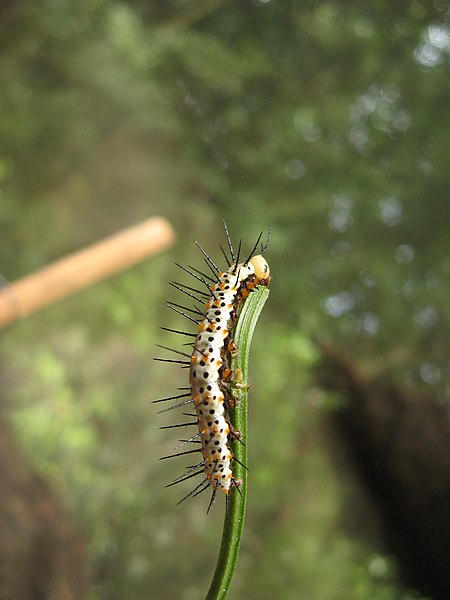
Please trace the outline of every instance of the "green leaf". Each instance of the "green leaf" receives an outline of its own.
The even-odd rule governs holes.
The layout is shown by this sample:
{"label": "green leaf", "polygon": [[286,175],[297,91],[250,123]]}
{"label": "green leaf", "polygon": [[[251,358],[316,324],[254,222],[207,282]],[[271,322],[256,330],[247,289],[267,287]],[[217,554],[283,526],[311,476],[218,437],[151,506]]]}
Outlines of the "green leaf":
{"label": "green leaf", "polygon": [[235,331],[234,340],[239,350],[239,354],[231,359],[231,367],[235,377],[233,384],[233,395],[236,400],[236,406],[231,415],[231,422],[233,427],[240,432],[242,443],[236,440],[232,444],[232,451],[235,458],[234,471],[236,479],[241,481],[240,489],[232,488],[229,494],[218,561],[214,575],[206,600],[220,600],[225,598],[230,587],[236,564],[243,531],[245,515],[247,492],[247,470],[241,465],[247,465],[247,421],[248,389],[248,365],[251,342],[256,323],[263,307],[269,295],[269,290],[265,287],[259,287],[249,295],[240,313]]}

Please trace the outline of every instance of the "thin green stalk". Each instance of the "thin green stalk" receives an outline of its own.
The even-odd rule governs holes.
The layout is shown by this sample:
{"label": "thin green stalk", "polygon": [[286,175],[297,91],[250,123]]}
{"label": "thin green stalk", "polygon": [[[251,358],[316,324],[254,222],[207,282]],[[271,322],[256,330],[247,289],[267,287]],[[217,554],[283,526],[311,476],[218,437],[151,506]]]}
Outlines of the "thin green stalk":
{"label": "thin green stalk", "polygon": [[231,415],[232,424],[235,429],[240,432],[243,443],[235,440],[232,444],[232,452],[236,460],[233,466],[235,477],[242,482],[238,490],[232,488],[228,497],[228,505],[225,517],[220,550],[216,569],[206,600],[223,600],[226,596],[230,586],[236,565],[244,524],[247,493],[247,471],[240,463],[247,465],[247,416],[248,394],[248,365],[251,342],[254,330],[261,311],[269,295],[269,290],[265,287],[260,287],[250,294],[243,307],[237,322],[234,339],[239,350],[238,355],[231,360],[231,367],[237,381],[233,384],[233,395],[236,400],[236,406]]}

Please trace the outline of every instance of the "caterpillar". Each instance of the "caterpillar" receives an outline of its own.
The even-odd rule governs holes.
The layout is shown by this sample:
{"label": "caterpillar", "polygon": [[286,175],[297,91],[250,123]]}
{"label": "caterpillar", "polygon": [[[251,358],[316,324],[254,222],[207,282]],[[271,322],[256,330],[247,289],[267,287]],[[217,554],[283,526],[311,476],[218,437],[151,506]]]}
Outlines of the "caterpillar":
{"label": "caterpillar", "polygon": [[234,477],[233,466],[234,457],[230,445],[231,438],[240,439],[240,433],[232,428],[229,414],[235,403],[229,384],[233,374],[230,367],[230,357],[239,351],[233,340],[233,332],[239,309],[253,289],[260,285],[270,285],[270,269],[263,255],[269,244],[270,228],[265,246],[261,244],[260,254],[253,255],[261,242],[262,231],[245,261],[240,262],[241,241],[236,254],[225,221],[224,226],[229,255],[219,246],[227,264],[227,269],[222,271],[195,239],[194,241],[211,273],[207,274],[193,267],[188,268],[176,263],[178,267],[202,285],[202,290],[176,282],[170,282],[173,287],[204,307],[191,308],[170,302],[165,303],[168,307],[195,324],[197,329],[195,333],[163,327],[161,329],[177,334],[194,338],[191,354],[160,345],[158,347],[183,357],[182,359],[154,358],[159,361],[178,364],[183,368],[189,369],[189,386],[178,389],[182,393],[153,401],[156,403],[187,398],[160,412],[192,405],[196,413],[184,415],[195,417],[194,421],[162,427],[165,429],[196,425],[199,430],[190,439],[181,440],[181,445],[200,444],[200,448],[182,451],[161,458],[166,459],[201,452],[202,459],[166,487],[174,485],[203,473],[205,477],[196,487],[180,500],[178,504],[201,493],[211,486],[212,494],[207,513],[214,502],[218,488],[227,496],[233,486],[239,492],[240,480]]}

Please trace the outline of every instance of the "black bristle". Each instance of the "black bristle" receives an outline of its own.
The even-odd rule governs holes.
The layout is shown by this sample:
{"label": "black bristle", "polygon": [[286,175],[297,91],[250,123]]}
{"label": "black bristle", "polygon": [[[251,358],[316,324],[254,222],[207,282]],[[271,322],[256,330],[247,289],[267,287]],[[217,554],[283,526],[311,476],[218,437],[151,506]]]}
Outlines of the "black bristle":
{"label": "black bristle", "polygon": [[[208,488],[209,486],[209,480],[206,478],[190,492],[185,496],[178,502],[177,501],[177,505],[179,505],[183,502],[190,497],[193,497],[197,495]],[[200,489],[198,488],[203,488],[199,490],[201,491],[196,491]]]}
{"label": "black bristle", "polygon": [[160,399],[152,401],[152,403],[158,403],[173,400],[185,397],[190,397],[191,395],[190,391],[189,393],[185,393],[173,396]]}
{"label": "black bristle", "polygon": [[254,254],[255,251],[258,246],[262,236],[263,231],[262,233],[261,231],[254,246],[248,257],[244,263],[246,266]]}
{"label": "black bristle", "polygon": [[205,297],[206,299],[209,295],[208,293],[189,286],[183,283],[182,283],[175,281],[174,280],[173,284],[177,285],[196,293]]}
{"label": "black bristle", "polygon": [[214,268],[210,265],[206,259],[204,259],[205,261],[205,263],[211,271],[215,280],[219,283],[220,283],[220,279],[217,274]]}
{"label": "black bristle", "polygon": [[167,426],[161,426],[160,428],[161,430],[165,429],[169,429],[183,427],[193,425],[197,425],[197,421],[192,421],[194,422],[189,422],[178,424],[171,425]]}
{"label": "black bristle", "polygon": [[203,304],[203,300],[199,298],[190,292],[184,289],[180,286],[176,284],[173,282],[169,282],[169,286],[170,285],[179,291],[183,293],[201,304]]}
{"label": "black bristle", "polygon": [[161,414],[180,407],[185,406],[188,404],[194,403],[192,398],[190,399],[185,401],[169,407],[165,409],[158,411],[158,414]]}
{"label": "black bristle", "polygon": [[222,245],[219,245],[219,247],[224,258],[226,262],[228,267],[231,267],[231,263]]}
{"label": "black bristle", "polygon": [[176,265],[177,266],[203,284],[207,287],[208,291],[210,291],[210,286],[207,281],[203,278],[199,276],[194,272],[183,266],[178,263],[175,263]]}
{"label": "black bristle", "polygon": [[263,255],[267,249],[269,245],[271,237],[271,228],[269,225],[268,230],[268,234],[266,242],[263,247],[262,243],[261,246],[261,250],[260,254]]}
{"label": "black bristle", "polygon": [[190,269],[191,269],[196,273],[201,276],[206,280],[208,280],[212,283],[214,283],[214,279],[208,275],[196,268],[191,265],[188,265]]}
{"label": "black bristle", "polygon": [[167,302],[164,304],[170,308],[177,307],[177,308],[185,310],[194,314],[198,314],[199,316],[203,317],[203,312],[201,312],[197,307],[191,308],[171,302]]}
{"label": "black bristle", "polygon": [[191,450],[190,450],[161,457],[160,458],[159,460],[164,460],[190,454],[197,453],[201,452],[201,449],[199,448]]}
{"label": "black bristle", "polygon": [[168,347],[164,346],[165,345],[156,344],[156,346],[160,348],[188,358],[190,359],[191,357],[192,356],[184,352]]}
{"label": "black bristle", "polygon": [[241,267],[240,267],[237,272],[236,277],[236,281],[234,285],[235,286],[237,286],[239,282]]}
{"label": "black bristle", "polygon": [[172,359],[166,359],[158,357],[153,357],[153,360],[160,362],[174,363],[183,365],[188,366],[190,366],[190,361],[184,361]]}
{"label": "black bristle", "polygon": [[217,491],[217,487],[216,486],[213,490],[211,498],[207,509],[206,514],[209,514],[209,512],[213,505],[215,501]]}
{"label": "black bristle", "polygon": [[200,443],[201,441],[197,439],[202,436],[202,432],[198,431],[200,432],[197,433],[189,439],[187,440],[180,440],[181,444],[180,444],[176,447],[180,447],[189,444],[187,443],[192,443],[197,441]]}
{"label": "black bristle", "polygon": [[203,255],[208,264],[214,269],[216,273],[219,273],[220,271],[218,267],[207,253],[195,239],[194,238],[194,242]]}
{"label": "black bristle", "polygon": [[249,471],[248,467],[238,459],[234,456],[233,456],[232,460],[236,461],[239,465],[240,465],[247,471]]}
{"label": "black bristle", "polygon": [[203,473],[203,469],[200,470],[195,472],[184,476],[182,476],[171,483],[166,485],[165,487],[167,488],[187,480]]}
{"label": "black bristle", "polygon": [[239,264],[240,253],[241,251],[242,243],[243,242],[239,241],[238,250],[236,258],[234,265],[234,273],[238,272],[237,271],[237,268]]}
{"label": "black bristle", "polygon": [[173,306],[167,303],[166,302],[166,306],[167,306],[182,316],[193,322],[197,325],[199,325],[201,321],[198,321],[189,315],[177,309]]}
{"label": "black bristle", "polygon": [[232,244],[230,235],[225,221],[223,221],[223,223],[227,240],[228,246],[232,260],[233,264],[237,262],[235,256],[233,246]]}
{"label": "black bristle", "polygon": [[188,332],[180,330],[177,330],[165,327],[160,327],[160,329],[170,332],[195,338],[197,335],[196,333]]}

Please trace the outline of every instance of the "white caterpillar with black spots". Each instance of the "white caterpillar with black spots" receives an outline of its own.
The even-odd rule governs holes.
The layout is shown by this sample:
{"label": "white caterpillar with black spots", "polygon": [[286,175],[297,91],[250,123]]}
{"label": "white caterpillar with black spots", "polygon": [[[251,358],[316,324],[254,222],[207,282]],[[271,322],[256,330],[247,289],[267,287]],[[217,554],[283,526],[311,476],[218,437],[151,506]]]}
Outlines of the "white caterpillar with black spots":
{"label": "white caterpillar with black spots", "polygon": [[[233,456],[230,444],[231,437],[239,438],[239,432],[232,430],[228,411],[236,403],[230,392],[230,356],[238,351],[233,340],[237,311],[255,286],[270,284],[270,272],[268,264],[263,255],[268,245],[269,238],[259,254],[253,255],[260,242],[261,233],[246,261],[239,262],[240,247],[236,257],[225,222],[224,225],[231,258],[221,249],[228,264],[227,271],[221,271],[196,241],[214,278],[193,268],[180,267],[205,286],[206,290],[199,290],[173,281],[172,286],[204,306],[194,309],[167,302],[169,307],[197,325],[197,333],[164,328],[171,332],[195,338],[191,355],[163,346],[159,346],[181,356],[183,360],[156,358],[160,361],[180,364],[185,368],[189,368],[189,386],[182,389],[184,393],[154,401],[161,402],[183,398],[189,398],[165,410],[194,404],[196,421],[168,426],[164,428],[182,427],[196,424],[199,432],[189,439],[182,441],[182,445],[200,442],[201,448],[179,452],[162,458],[171,458],[200,451],[203,459],[169,485],[173,485],[200,474],[205,473],[205,479],[179,502],[199,494],[211,486],[213,491],[209,508],[213,502],[218,488],[227,495],[232,487],[239,487],[240,481],[233,476]],[[200,320],[191,316],[187,312],[201,316]]]}
{"label": "white caterpillar with black spots", "polygon": [[250,288],[269,281],[269,267],[266,261],[261,255],[253,256],[246,264],[233,265],[228,271],[218,274],[218,282],[210,287],[212,294],[206,305],[205,316],[200,324],[191,359],[190,374],[189,380],[192,397],[196,411],[199,431],[201,440],[205,474],[214,490],[219,487],[226,495],[233,484],[239,485],[233,477],[232,464],[232,453],[229,447],[230,425],[226,407],[223,381],[224,355],[227,350],[227,341],[230,337],[230,327],[233,323],[236,306],[246,294]]}

